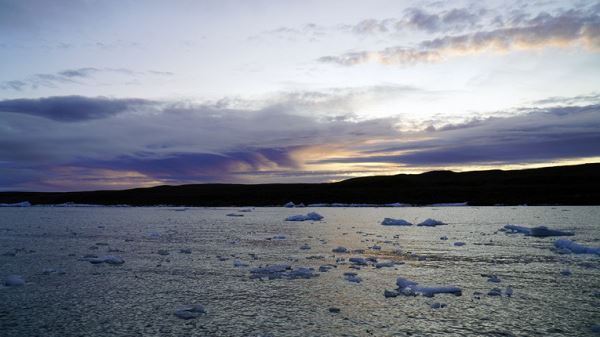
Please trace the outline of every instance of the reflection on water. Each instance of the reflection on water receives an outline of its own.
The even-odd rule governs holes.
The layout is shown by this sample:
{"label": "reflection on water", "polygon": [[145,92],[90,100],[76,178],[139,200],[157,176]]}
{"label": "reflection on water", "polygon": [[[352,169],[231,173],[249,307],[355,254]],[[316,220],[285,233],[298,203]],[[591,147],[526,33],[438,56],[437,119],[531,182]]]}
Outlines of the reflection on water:
{"label": "reflection on water", "polygon": [[[0,287],[0,335],[5,336],[261,336],[461,336],[476,335],[501,336],[590,336],[593,324],[600,324],[600,259],[593,255],[559,255],[550,249],[555,238],[537,238],[498,232],[505,224],[542,225],[575,232],[574,241],[593,246],[600,246],[600,207],[486,207],[410,208],[258,208],[242,213],[232,208],[32,208],[0,208],[0,279],[13,274],[24,276],[26,284],[20,287]],[[462,288],[462,296],[440,294],[433,297],[384,297],[384,290],[395,290],[398,276],[426,285],[455,286]],[[294,270],[301,267],[313,268],[318,277],[272,279],[251,277],[250,269],[271,264],[289,264]],[[448,226],[430,227],[397,227],[379,225],[385,217],[400,218],[416,224],[430,217],[446,222]],[[202,304],[208,313],[187,321],[174,315],[177,309],[193,304]],[[355,270],[347,260],[351,257],[374,258],[381,262],[395,261],[401,264],[379,268],[370,263]],[[326,217],[322,222],[284,222],[285,217],[315,211]],[[124,258],[125,264],[91,263],[80,259],[89,254],[99,256],[114,255]],[[350,283],[343,275],[352,271],[363,281]],[[339,246],[365,253],[332,253]],[[487,296],[492,288],[500,288],[503,296]],[[512,298],[504,295],[508,285],[514,288]],[[500,282],[487,282],[491,275],[496,275]],[[322,273],[319,266],[334,265]],[[454,242],[464,242],[465,246],[455,246]],[[226,216],[237,212],[244,216]]]}

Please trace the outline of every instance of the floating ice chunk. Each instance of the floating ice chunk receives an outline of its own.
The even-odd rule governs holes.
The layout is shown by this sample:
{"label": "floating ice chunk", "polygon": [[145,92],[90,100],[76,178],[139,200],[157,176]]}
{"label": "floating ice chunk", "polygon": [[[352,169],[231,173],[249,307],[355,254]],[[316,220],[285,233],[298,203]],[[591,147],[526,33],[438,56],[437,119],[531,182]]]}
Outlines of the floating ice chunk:
{"label": "floating ice chunk", "polygon": [[385,298],[396,297],[399,295],[398,291],[394,290],[384,290],[384,296]]}
{"label": "floating ice chunk", "polygon": [[500,288],[494,288],[490,290],[487,295],[490,296],[501,296],[502,294],[502,292]]}
{"label": "floating ice chunk", "polygon": [[433,207],[455,207],[464,206],[468,206],[468,202],[456,202],[454,203],[436,203],[428,205],[426,206]]}
{"label": "floating ice chunk", "polygon": [[441,221],[429,218],[418,224],[417,225],[417,226],[421,226],[432,227],[443,225],[447,225],[447,224]]}
{"label": "floating ice chunk", "polygon": [[295,205],[296,208],[302,208],[307,207],[302,203]]}
{"label": "floating ice chunk", "polygon": [[295,204],[294,203],[290,201],[290,202],[287,203],[282,206],[286,208],[291,208],[295,207]]}
{"label": "floating ice chunk", "polygon": [[436,294],[444,294],[442,293],[452,294],[456,296],[462,296],[462,291],[460,288],[452,286],[438,287],[432,287],[420,286],[417,282],[411,281],[405,278],[399,277],[396,282],[399,292],[407,296],[413,296],[420,295],[428,297],[432,297]]}
{"label": "floating ice chunk", "polygon": [[411,281],[405,278],[399,277],[396,281],[396,285],[397,285],[399,289],[408,288],[406,287],[414,286],[418,284],[417,282]]}
{"label": "floating ice chunk", "polygon": [[575,235],[574,233],[557,230],[550,229],[545,226],[541,226],[530,228],[522,226],[514,225],[505,225],[504,230],[509,233],[518,233],[523,234],[529,236],[539,237],[562,236],[571,236]]}
{"label": "floating ice chunk", "polygon": [[404,203],[400,203],[396,202],[398,203],[391,203],[385,204],[382,206],[389,207],[410,207],[413,205]]}
{"label": "floating ice chunk", "polygon": [[336,265],[328,264],[324,265],[321,265],[319,268],[319,272],[327,272],[332,269],[337,267]]}
{"label": "floating ice chunk", "polygon": [[49,268],[47,268],[42,271],[42,273],[43,275],[58,274],[62,275],[65,274],[65,271],[61,269]]}
{"label": "floating ice chunk", "polygon": [[560,270],[560,274],[564,276],[568,276],[572,275],[572,273],[569,269],[565,269],[561,271]]}
{"label": "floating ice chunk", "polygon": [[104,263],[110,264],[113,265],[120,265],[124,263],[124,261],[121,257],[113,255],[107,255],[102,257]]}
{"label": "floating ice chunk", "polygon": [[191,319],[196,318],[203,314],[207,314],[203,306],[199,304],[195,304],[197,305],[188,306],[181,308],[177,309],[174,313],[175,316],[182,319]]}
{"label": "floating ice chunk", "polygon": [[345,272],[344,275],[345,280],[354,283],[358,283],[362,282],[362,280],[356,273],[350,272]]}
{"label": "floating ice chunk", "polygon": [[22,276],[18,275],[8,275],[4,281],[4,285],[10,287],[24,286],[25,285],[25,281]]}
{"label": "floating ice chunk", "polygon": [[534,227],[530,229],[530,233],[529,235],[536,237],[541,237],[560,236],[573,236],[576,234],[572,232],[567,232],[563,231],[550,229],[545,226],[540,226],[538,227]]}
{"label": "floating ice chunk", "polygon": [[81,259],[79,260],[86,261],[87,261],[93,264],[98,264],[105,263],[113,265],[119,265],[124,263],[125,262],[121,257],[113,255],[108,255],[100,257],[98,257],[94,255],[86,255]]}
{"label": "floating ice chunk", "polygon": [[323,216],[315,212],[311,212],[305,215],[296,215],[290,216],[285,219],[285,221],[309,221],[307,220],[314,221],[318,221],[323,219]]}
{"label": "floating ice chunk", "polygon": [[30,207],[31,205],[31,203],[27,201],[23,201],[25,202],[11,203],[0,203],[0,207]]}
{"label": "floating ice chunk", "polygon": [[528,235],[531,233],[531,229],[523,226],[513,225],[508,224],[504,226],[504,230],[509,233],[519,233]]}
{"label": "floating ice chunk", "polygon": [[304,250],[309,250],[311,249],[310,245],[309,245],[305,243],[305,244],[300,247],[299,249]]}
{"label": "floating ice chunk", "polygon": [[445,293],[448,294],[452,294],[456,296],[460,296],[462,295],[462,291],[460,288],[456,287],[428,287],[418,286],[418,285],[413,288],[415,292],[415,293],[420,294],[427,297],[432,297],[436,294],[441,294]]}
{"label": "floating ice chunk", "polygon": [[513,288],[510,286],[508,286],[505,292],[506,296],[508,297],[512,297],[513,293]]}
{"label": "floating ice chunk", "polygon": [[307,268],[301,267],[294,269],[289,265],[285,264],[279,264],[263,267],[255,268],[250,271],[251,275],[251,278],[259,278],[278,279],[282,278],[293,279],[297,279],[301,278],[306,279],[319,276],[320,275],[316,274],[312,268]]}
{"label": "floating ice chunk", "polygon": [[392,261],[389,261],[385,262],[379,262],[375,264],[375,266],[377,269],[389,267],[394,267],[395,265],[396,264]]}
{"label": "floating ice chunk", "polygon": [[262,267],[255,268],[249,271],[252,274],[251,278],[260,278],[264,277],[271,278],[276,278],[281,277],[281,273],[291,269],[291,266],[287,264],[276,264],[278,265],[273,265]]}
{"label": "floating ice chunk", "polygon": [[367,262],[368,261],[363,258],[357,257],[351,257],[350,259],[349,257],[349,262],[353,263],[355,265],[362,265],[364,266],[368,264]]}
{"label": "floating ice chunk", "polygon": [[462,242],[454,242],[454,246],[458,247],[466,245],[466,243]]}
{"label": "floating ice chunk", "polygon": [[241,214],[233,213],[230,213],[226,214],[226,216],[233,217],[242,217],[245,215]]}
{"label": "floating ice chunk", "polygon": [[430,305],[430,306],[432,309],[436,309],[445,308],[446,306],[446,304],[437,302],[435,302]]}
{"label": "floating ice chunk", "polygon": [[317,274],[315,274],[313,268],[308,268],[300,267],[298,268],[290,271],[284,274],[284,277],[291,279],[308,279],[310,278],[320,276]]}
{"label": "floating ice chunk", "polygon": [[156,238],[160,237],[161,234],[159,232],[153,231],[154,232],[149,232],[147,233],[147,237],[152,238]]}
{"label": "floating ice chunk", "polygon": [[348,249],[344,247],[340,246],[338,247],[333,249],[332,252],[337,253],[347,253],[348,251]]}
{"label": "floating ice chunk", "polygon": [[287,238],[286,236],[281,234],[278,234],[274,236],[271,238],[274,240],[286,240]]}
{"label": "floating ice chunk", "polygon": [[381,225],[388,226],[412,226],[413,224],[407,221],[402,219],[384,218],[384,219],[381,224]]}
{"label": "floating ice chunk", "polygon": [[236,267],[246,267],[250,265],[238,259],[237,259],[233,261],[233,266]]}
{"label": "floating ice chunk", "polygon": [[593,254],[600,255],[600,247],[588,247],[574,242],[570,240],[562,239],[558,239],[560,240],[556,240],[554,244],[557,249],[559,249],[576,254]]}
{"label": "floating ice chunk", "polygon": [[500,278],[496,275],[489,275],[487,282],[498,283],[502,282],[501,281]]}

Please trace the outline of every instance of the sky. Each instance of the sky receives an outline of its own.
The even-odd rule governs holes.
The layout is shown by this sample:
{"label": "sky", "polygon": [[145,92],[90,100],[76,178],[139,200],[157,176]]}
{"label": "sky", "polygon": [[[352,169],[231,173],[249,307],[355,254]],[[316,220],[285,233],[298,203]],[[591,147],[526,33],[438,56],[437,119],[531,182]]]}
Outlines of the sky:
{"label": "sky", "polygon": [[68,0],[0,0],[0,191],[65,191],[125,188],[196,183],[304,183],[337,181],[353,177],[444,170],[512,169],[600,162],[600,1],[349,1],[277,1],[247,0],[241,1]]}

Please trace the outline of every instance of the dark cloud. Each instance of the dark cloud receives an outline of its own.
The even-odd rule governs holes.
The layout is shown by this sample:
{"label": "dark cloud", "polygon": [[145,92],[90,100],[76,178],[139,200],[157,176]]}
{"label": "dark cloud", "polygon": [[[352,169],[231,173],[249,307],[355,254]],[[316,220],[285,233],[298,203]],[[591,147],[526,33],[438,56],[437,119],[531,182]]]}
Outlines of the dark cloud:
{"label": "dark cloud", "polygon": [[16,113],[33,115],[57,121],[68,122],[74,122],[104,118],[118,114],[137,107],[150,104],[150,101],[139,99],[115,99],[103,97],[92,98],[80,96],[60,96],[34,99],[20,99],[4,100],[0,101],[0,112],[9,113]]}
{"label": "dark cloud", "polygon": [[231,182],[237,173],[256,172],[267,169],[297,169],[299,165],[289,154],[294,149],[278,148],[261,148],[220,154],[210,153],[174,153],[162,158],[149,153],[145,156],[127,156],[105,161],[85,161],[73,164],[78,167],[99,168],[123,171],[134,171],[164,181],[191,182]]}
{"label": "dark cloud", "polygon": [[[371,162],[391,164],[412,169],[428,166],[527,163],[595,156],[600,156],[600,105],[564,106],[511,111],[510,117],[478,118],[450,125],[428,120],[414,131],[399,132],[395,125],[402,125],[402,120],[395,118],[363,120],[337,106],[354,95],[391,90],[385,86],[377,89],[333,89],[325,93],[298,92],[281,95],[276,99],[262,102],[262,107],[254,109],[236,107],[258,105],[236,101],[199,104],[187,101],[155,102],[137,99],[122,99],[74,97],[54,97],[35,100],[0,100],[0,111],[6,111],[7,106],[18,113],[3,113],[3,131],[0,135],[0,171],[15,176],[15,184],[3,183],[0,188],[44,189],[49,190],[95,188],[117,186],[154,185],[162,183],[300,181],[307,178],[312,182],[347,177],[355,171],[376,174],[379,167]],[[314,163],[323,164],[347,163],[355,165],[336,168],[327,173],[322,167],[306,166]],[[312,115],[313,111],[337,111],[332,116]],[[324,160],[336,153],[355,155]],[[83,125],[64,121],[87,121]],[[320,173],[309,174],[313,167]],[[402,92],[412,88],[394,88]],[[345,99],[336,100],[336,93]]]}
{"label": "dark cloud", "polygon": [[383,148],[363,151],[363,155],[317,161],[321,163],[389,163],[410,166],[435,166],[477,164],[504,164],[541,162],[554,160],[600,156],[600,105],[557,107],[546,109],[535,109],[527,114],[503,118],[490,118],[486,120],[467,123],[463,126],[455,125],[450,128],[442,128],[432,131],[426,131],[431,139],[409,142]]}

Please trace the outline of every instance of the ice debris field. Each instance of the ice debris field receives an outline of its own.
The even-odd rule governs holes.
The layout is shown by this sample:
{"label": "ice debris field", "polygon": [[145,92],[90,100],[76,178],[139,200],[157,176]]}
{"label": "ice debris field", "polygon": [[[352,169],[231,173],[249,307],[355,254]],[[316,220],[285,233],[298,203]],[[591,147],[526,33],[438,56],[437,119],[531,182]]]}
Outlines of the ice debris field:
{"label": "ice debris field", "polygon": [[30,207],[24,204],[0,209],[0,330],[3,336],[57,336],[156,335],[179,336],[456,336],[475,335],[498,336],[581,336],[600,335],[600,208],[596,207],[412,207],[392,208],[356,207],[316,207],[291,203],[278,207],[266,208],[94,207]]}

